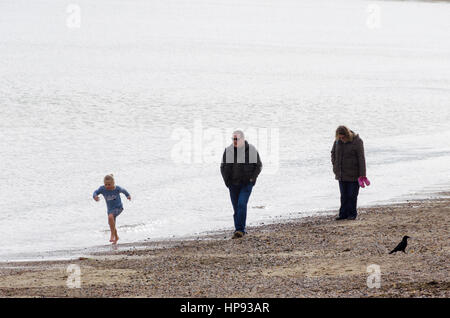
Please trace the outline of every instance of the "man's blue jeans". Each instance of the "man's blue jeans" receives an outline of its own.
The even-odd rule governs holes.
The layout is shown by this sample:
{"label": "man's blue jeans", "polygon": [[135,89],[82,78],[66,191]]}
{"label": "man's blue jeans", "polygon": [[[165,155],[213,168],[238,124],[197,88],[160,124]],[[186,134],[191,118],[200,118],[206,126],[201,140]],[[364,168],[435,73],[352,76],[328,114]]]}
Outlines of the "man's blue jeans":
{"label": "man's blue jeans", "polygon": [[230,196],[232,203],[234,211],[234,218],[235,230],[245,233],[246,220],[247,212],[247,204],[254,184],[250,183],[246,185],[230,185],[229,188]]}

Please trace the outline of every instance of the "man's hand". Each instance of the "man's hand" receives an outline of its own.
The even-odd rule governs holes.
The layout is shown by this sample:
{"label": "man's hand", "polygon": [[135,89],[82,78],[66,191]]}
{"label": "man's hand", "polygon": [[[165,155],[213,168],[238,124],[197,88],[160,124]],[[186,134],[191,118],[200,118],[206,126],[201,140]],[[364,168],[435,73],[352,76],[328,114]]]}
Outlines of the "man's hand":
{"label": "man's hand", "polygon": [[99,201],[100,200],[98,196],[95,196],[94,199],[95,201]]}
{"label": "man's hand", "polygon": [[131,196],[128,196],[127,198],[130,202],[131,200]]}

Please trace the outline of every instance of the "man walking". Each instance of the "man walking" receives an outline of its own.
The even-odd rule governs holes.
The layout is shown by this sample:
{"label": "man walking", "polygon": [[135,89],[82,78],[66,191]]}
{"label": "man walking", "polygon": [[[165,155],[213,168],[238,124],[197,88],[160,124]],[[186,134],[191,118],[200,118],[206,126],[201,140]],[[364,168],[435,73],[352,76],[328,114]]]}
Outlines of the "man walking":
{"label": "man walking", "polygon": [[232,133],[233,143],[225,149],[220,167],[222,176],[225,183],[229,190],[230,196],[234,211],[234,220],[235,230],[232,239],[243,237],[246,233],[245,229],[247,212],[247,204],[254,185],[258,176],[262,169],[262,164],[258,153],[255,147],[247,142],[242,131],[238,130]]}

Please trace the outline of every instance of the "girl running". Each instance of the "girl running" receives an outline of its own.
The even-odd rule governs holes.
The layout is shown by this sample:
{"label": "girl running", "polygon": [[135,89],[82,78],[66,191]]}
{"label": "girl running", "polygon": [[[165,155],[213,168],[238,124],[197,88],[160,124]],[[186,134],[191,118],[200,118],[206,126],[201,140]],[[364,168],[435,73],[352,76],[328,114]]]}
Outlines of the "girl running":
{"label": "girl running", "polygon": [[123,211],[123,207],[122,202],[120,197],[120,193],[122,193],[126,196],[128,200],[131,200],[131,196],[125,189],[115,185],[114,176],[111,174],[104,177],[104,186],[100,186],[93,194],[93,198],[96,202],[100,200],[98,196],[101,193],[105,199],[107,206],[108,221],[111,231],[111,235],[110,242],[116,244],[119,239],[117,232],[116,225],[116,217]]}

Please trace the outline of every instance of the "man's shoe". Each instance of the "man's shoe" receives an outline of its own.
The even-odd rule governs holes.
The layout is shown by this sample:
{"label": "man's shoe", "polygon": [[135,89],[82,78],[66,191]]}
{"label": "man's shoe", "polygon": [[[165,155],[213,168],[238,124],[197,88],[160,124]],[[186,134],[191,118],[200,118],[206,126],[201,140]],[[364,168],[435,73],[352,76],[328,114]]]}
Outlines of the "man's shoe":
{"label": "man's shoe", "polygon": [[235,231],[232,237],[232,239],[235,239],[240,238],[244,236],[244,233],[240,231],[236,231],[236,233]]}
{"label": "man's shoe", "polygon": [[346,219],[350,220],[356,220],[356,216],[351,216]]}
{"label": "man's shoe", "polygon": [[343,217],[338,216],[335,220],[340,221],[338,220],[343,220],[348,219]]}

